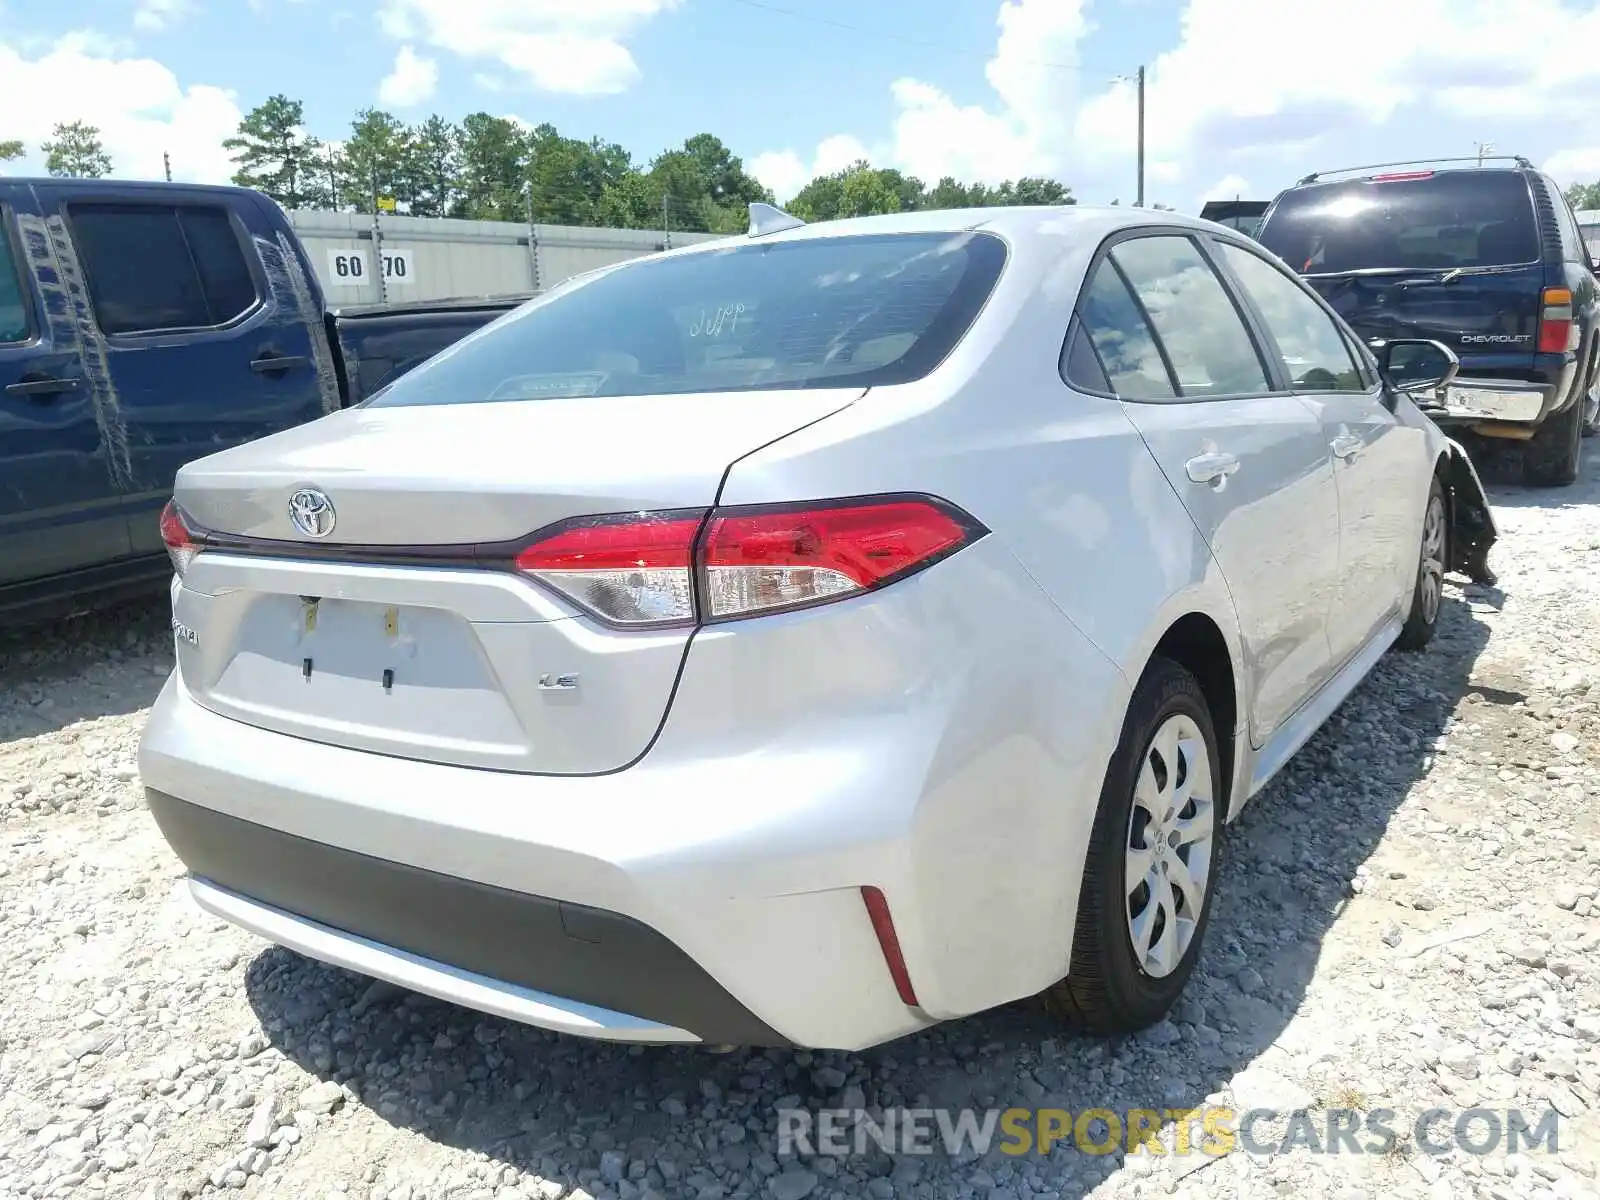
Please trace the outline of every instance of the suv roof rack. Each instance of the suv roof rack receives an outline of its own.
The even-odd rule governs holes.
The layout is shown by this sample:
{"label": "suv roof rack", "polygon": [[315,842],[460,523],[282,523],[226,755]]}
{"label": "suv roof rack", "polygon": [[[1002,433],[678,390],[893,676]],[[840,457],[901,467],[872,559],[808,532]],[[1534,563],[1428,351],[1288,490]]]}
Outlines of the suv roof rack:
{"label": "suv roof rack", "polygon": [[1518,168],[1533,169],[1533,163],[1522,155],[1498,155],[1480,156],[1469,156],[1383,163],[1336,169],[1311,173],[1299,180],[1297,186],[1321,181],[1326,176],[1399,167],[1409,167],[1459,163],[1473,163],[1477,165],[1493,162],[1514,162]]}

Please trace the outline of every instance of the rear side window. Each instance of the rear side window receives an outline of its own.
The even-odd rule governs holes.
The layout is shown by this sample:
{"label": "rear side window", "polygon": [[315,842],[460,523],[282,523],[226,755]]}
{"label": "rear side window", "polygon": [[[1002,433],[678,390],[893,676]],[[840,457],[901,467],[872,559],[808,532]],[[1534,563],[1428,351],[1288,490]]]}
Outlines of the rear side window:
{"label": "rear side window", "polygon": [[1191,239],[1180,236],[1150,236],[1119,242],[1111,252],[1146,312],[1165,351],[1183,397],[1197,397],[1267,393],[1272,388],[1249,332],[1221,281]]}
{"label": "rear side window", "polygon": [[1121,399],[1140,401],[1174,399],[1177,394],[1164,359],[1150,326],[1115,265],[1108,258],[1099,266],[1079,301],[1082,325],[1100,359],[1113,391]]}
{"label": "rear side window", "polygon": [[96,319],[103,333],[116,335],[214,328],[230,323],[256,305],[256,288],[245,254],[224,208],[136,204],[77,204],[70,206],[73,239],[84,266]]}
{"label": "rear side window", "polygon": [[0,209],[0,343],[19,343],[27,340],[30,334],[27,295],[9,226],[9,214]]}
{"label": "rear side window", "polygon": [[1383,267],[1407,269],[1448,269],[1532,264],[1540,260],[1539,233],[1526,178],[1516,171],[1465,171],[1378,182],[1365,181],[1309,186],[1288,191],[1279,200],[1257,236],[1265,246],[1302,274],[1329,274]]}
{"label": "rear side window", "polygon": [[1286,372],[1295,391],[1363,392],[1368,387],[1350,352],[1346,338],[1332,317],[1294,280],[1256,254],[1229,243],[1220,243],[1220,252],[1252,300],[1283,357]]}
{"label": "rear side window", "polygon": [[1005,244],[992,235],[966,232],[819,238],[744,244],[630,264],[534,302],[403,376],[368,402],[373,407],[751,390],[880,386],[913,381],[936,369],[969,329],[997,282],[1006,258]]}

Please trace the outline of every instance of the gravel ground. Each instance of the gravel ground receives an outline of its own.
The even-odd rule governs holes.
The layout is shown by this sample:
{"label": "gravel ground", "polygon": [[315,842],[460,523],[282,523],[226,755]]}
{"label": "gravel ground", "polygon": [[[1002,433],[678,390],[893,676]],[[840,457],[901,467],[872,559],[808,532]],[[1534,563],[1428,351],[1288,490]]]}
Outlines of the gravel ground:
{"label": "gravel ground", "polygon": [[[1426,655],[1390,657],[1234,829],[1206,956],[1175,1019],[1138,1038],[1115,1043],[1070,1036],[1026,1003],[859,1055],[628,1049],[567,1040],[416,997],[272,948],[196,913],[175,889],[181,871],[142,807],[134,761],[141,721],[172,661],[163,603],[150,603],[0,639],[0,1069],[0,1196],[179,1196],[231,1190],[281,1197],[571,1197],[742,1198],[1190,1196],[1590,1198],[1600,1197],[1600,443],[1590,442],[1586,484],[1553,493],[1497,487],[1499,588],[1451,588],[1438,641]],[[1315,1134],[1269,1153],[1279,1121],[1227,1155],[1088,1155],[1063,1144],[1050,1155],[777,1157],[779,1106],[1172,1108],[1208,1101],[1307,1112],[1320,1131],[1330,1110],[1392,1110],[1399,1137],[1382,1153],[1314,1154]],[[1560,1114],[1558,1150],[1427,1153],[1406,1133],[1415,1115],[1434,1107]]]}

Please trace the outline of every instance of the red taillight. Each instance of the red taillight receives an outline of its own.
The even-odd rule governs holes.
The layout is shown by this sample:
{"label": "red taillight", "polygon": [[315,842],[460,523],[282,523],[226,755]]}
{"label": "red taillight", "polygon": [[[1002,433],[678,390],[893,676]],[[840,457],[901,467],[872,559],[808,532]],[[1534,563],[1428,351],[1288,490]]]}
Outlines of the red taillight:
{"label": "red taillight", "polygon": [[517,555],[515,566],[610,623],[624,627],[646,627],[731,619],[814,605],[886,585],[933,564],[985,532],[973,520],[940,502],[925,498],[894,496],[790,506],[716,510],[709,515],[683,512],[592,518],[554,530]]}
{"label": "red taillight", "polygon": [[967,542],[970,525],[931,501],[881,500],[743,514],[713,514],[700,555],[705,578],[708,619],[722,619],[822,602],[882,585],[928,565]]}
{"label": "red taillight", "polygon": [[1371,177],[1371,182],[1391,182],[1417,180],[1431,178],[1434,172],[1430,171],[1414,171],[1410,172],[1389,173],[1376,175]]}
{"label": "red taillight", "polygon": [[878,887],[864,886],[860,889],[872,925],[897,993],[904,1004],[915,1007],[918,1003],[885,896]]}
{"label": "red taillight", "polygon": [[195,533],[174,501],[168,501],[160,516],[160,529],[162,538],[177,574],[182,577],[200,548]]}
{"label": "red taillight", "polygon": [[1538,351],[1542,353],[1561,353],[1578,348],[1577,329],[1573,319],[1572,292],[1565,288],[1548,288],[1543,291],[1538,343]]}

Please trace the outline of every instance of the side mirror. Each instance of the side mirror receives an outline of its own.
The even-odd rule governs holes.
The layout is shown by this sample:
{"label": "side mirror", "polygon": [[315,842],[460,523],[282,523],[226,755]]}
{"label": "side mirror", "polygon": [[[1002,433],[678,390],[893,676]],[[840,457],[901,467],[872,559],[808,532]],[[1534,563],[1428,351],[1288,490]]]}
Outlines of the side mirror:
{"label": "side mirror", "polygon": [[1374,347],[1380,371],[1386,385],[1393,391],[1405,394],[1433,391],[1448,385],[1459,372],[1459,359],[1451,349],[1438,341],[1418,339],[1395,339]]}

